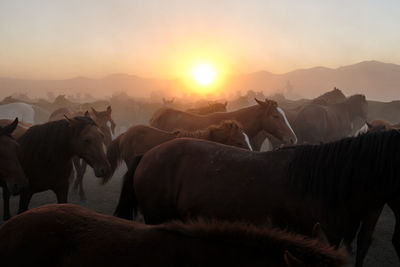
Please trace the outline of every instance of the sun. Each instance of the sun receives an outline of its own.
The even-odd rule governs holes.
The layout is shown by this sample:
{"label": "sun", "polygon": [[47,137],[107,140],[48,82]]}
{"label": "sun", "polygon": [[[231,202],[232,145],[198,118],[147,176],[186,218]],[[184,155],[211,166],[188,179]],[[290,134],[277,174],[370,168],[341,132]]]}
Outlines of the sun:
{"label": "sun", "polygon": [[191,69],[191,74],[192,78],[196,81],[196,83],[202,86],[206,86],[211,85],[214,81],[216,77],[217,73],[216,69],[211,65],[206,63],[202,63],[194,66],[192,70]]}

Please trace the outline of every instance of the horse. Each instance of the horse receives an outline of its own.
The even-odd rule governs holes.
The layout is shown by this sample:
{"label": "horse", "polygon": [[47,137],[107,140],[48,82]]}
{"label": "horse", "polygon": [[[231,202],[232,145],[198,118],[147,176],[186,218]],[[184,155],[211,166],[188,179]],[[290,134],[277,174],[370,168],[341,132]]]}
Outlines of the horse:
{"label": "horse", "polygon": [[355,95],[350,97],[344,102],[336,104],[325,105],[311,104],[305,106],[295,115],[293,119],[289,115],[288,117],[298,137],[300,143],[304,142],[313,144],[317,144],[321,142],[326,142],[335,141],[348,136],[353,132],[353,124],[358,116],[365,121],[367,117],[368,105],[364,95]]}
{"label": "horse", "polygon": [[88,117],[78,117],[70,118],[66,117],[66,119],[33,126],[27,130],[23,136],[18,139],[19,146],[19,157],[25,173],[29,181],[29,186],[21,190],[19,208],[19,213],[27,210],[31,198],[34,193],[41,192],[47,190],[52,190],[56,195],[58,203],[66,203],[68,198],[69,179],[72,169],[72,160],[73,156],[78,156],[83,159],[93,168],[97,177],[103,177],[109,174],[110,167],[103,149],[104,136],[94,121]]}
{"label": "horse", "polygon": [[128,167],[136,156],[141,155],[158,145],[173,139],[187,137],[202,139],[239,147],[246,149],[252,149],[247,136],[243,131],[238,123],[230,120],[226,120],[217,125],[209,126],[207,129],[194,131],[177,130],[173,132],[164,131],[150,126],[140,125],[130,127],[127,131],[116,138],[107,148],[107,157],[111,167],[110,177],[112,176],[122,159],[123,159]]}
{"label": "horse", "polygon": [[[16,140],[22,136],[26,131],[28,129],[33,125],[19,121],[15,129],[12,133],[11,136]],[[5,119],[0,119],[0,126],[5,126],[10,124],[14,121],[6,119]]]}
{"label": "horse", "polygon": [[185,112],[201,115],[204,115],[217,112],[226,112],[227,110],[227,102],[223,103],[214,103],[210,104],[210,102],[208,105],[196,108],[193,108],[185,110]]}
{"label": "horse", "polygon": [[354,136],[357,136],[364,133],[371,132],[375,132],[388,130],[395,129],[400,130],[400,123],[394,124],[385,120],[381,119],[377,119],[370,122],[366,121],[366,123],[356,132]]}
{"label": "horse", "polygon": [[12,103],[0,105],[0,119],[8,119],[12,120],[17,117],[20,121],[30,124],[35,124],[40,123],[44,123],[49,114],[46,110],[38,106],[21,102]]}
{"label": "horse", "polygon": [[345,251],[335,249],[326,241],[326,237],[318,224],[315,225],[313,239],[267,226],[262,227],[240,222],[230,222],[199,219],[183,223],[175,221],[155,226],[146,225],[100,214],[73,204],[54,204],[40,207],[16,216],[0,227],[0,257],[5,265],[10,266],[144,266],[152,267],[165,266],[177,267],[184,266],[251,266],[294,267],[308,266],[339,267],[344,266],[348,259]]}
{"label": "horse", "polygon": [[[193,216],[231,220],[245,220],[262,225],[269,218],[274,225],[308,235],[314,222],[320,222],[331,243],[338,246],[342,240],[348,240],[358,228],[361,220],[378,215],[384,205],[397,197],[400,192],[400,181],[396,175],[400,172],[398,147],[400,140],[400,133],[396,130],[372,133],[321,145],[303,145],[285,148],[271,152],[252,152],[205,141],[190,139],[176,139],[160,145],[135,160],[124,177],[120,199],[115,212],[116,216],[131,219],[133,211],[140,210],[147,224],[156,224],[175,219],[187,219]],[[372,221],[368,220],[373,225],[365,228],[365,232],[358,240],[356,266],[361,266],[371,241],[371,237],[375,226]],[[393,236],[394,240],[399,240],[400,232],[396,230]],[[393,208],[396,218],[400,215],[400,209]]]}
{"label": "horse", "polygon": [[18,117],[14,121],[8,124],[0,126],[0,185],[3,189],[3,206],[4,208],[3,219],[7,221],[10,217],[9,203],[10,193],[14,195],[18,193],[22,187],[27,186],[28,182],[26,178],[21,165],[19,161],[17,152],[18,148],[18,144],[11,136],[17,127],[18,123]]}
{"label": "horse", "polygon": [[[111,116],[112,110],[110,105],[105,111],[98,111],[92,107],[90,112],[86,114],[91,117],[101,130],[105,137],[104,142],[106,146],[110,145],[112,141],[112,136],[115,132],[116,125]],[[78,191],[81,200],[83,201],[87,200],[83,186],[83,178],[86,171],[87,165],[85,161],[81,161],[80,157],[74,157],[73,162],[76,172],[76,177],[73,186],[74,191]],[[63,119],[65,115],[70,117],[77,116],[81,116],[85,114],[81,111],[77,111],[69,108],[61,108],[54,111],[50,116],[48,121],[53,121]]]}
{"label": "horse", "polygon": [[[258,104],[231,112],[221,112],[204,115],[197,115],[185,112],[167,108],[159,110],[154,114],[150,121],[150,125],[163,130],[170,131],[179,128],[187,130],[191,130],[204,129],[210,125],[218,123],[223,120],[229,119],[238,121],[243,127],[244,132],[249,136],[250,140],[259,132],[264,130],[285,143],[295,144],[297,142],[297,138],[289,123],[283,110],[279,107],[275,101],[270,100],[262,101],[255,99]],[[259,147],[252,147],[256,150],[259,150]]]}

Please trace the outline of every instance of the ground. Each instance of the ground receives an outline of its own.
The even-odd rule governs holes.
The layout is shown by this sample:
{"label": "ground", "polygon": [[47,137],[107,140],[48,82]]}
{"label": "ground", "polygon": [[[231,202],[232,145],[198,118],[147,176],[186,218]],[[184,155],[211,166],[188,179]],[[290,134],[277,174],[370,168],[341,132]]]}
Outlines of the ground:
{"label": "ground", "polygon": [[[92,170],[88,170],[84,179],[84,186],[86,190],[87,198],[86,203],[82,203],[76,195],[71,192],[69,198],[69,202],[81,205],[97,212],[109,215],[113,214],[115,207],[117,203],[121,186],[122,176],[126,170],[124,167],[120,167],[116,172],[113,178],[109,183],[104,186],[100,186],[99,179],[95,177]],[[394,217],[390,209],[385,208],[378,223],[374,236],[374,240],[366,259],[364,266],[367,267],[373,267],[377,266],[382,267],[390,267],[399,266],[400,263],[391,244],[391,238],[394,227]],[[34,195],[29,208],[33,208],[45,204],[56,203],[56,196],[51,192],[49,191]],[[11,212],[13,215],[17,211],[18,203],[18,197],[13,197],[11,200]],[[2,219],[0,219],[0,223],[2,223]]]}

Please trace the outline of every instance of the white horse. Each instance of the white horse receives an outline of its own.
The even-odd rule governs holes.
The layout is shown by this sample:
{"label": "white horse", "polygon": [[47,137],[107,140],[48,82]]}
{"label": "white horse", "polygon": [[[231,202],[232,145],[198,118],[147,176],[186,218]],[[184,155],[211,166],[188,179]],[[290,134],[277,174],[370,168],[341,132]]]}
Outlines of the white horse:
{"label": "white horse", "polygon": [[0,119],[7,119],[14,120],[17,116],[20,121],[31,124],[36,124],[46,122],[49,115],[48,111],[40,107],[33,105],[21,102],[12,103],[0,105]]}

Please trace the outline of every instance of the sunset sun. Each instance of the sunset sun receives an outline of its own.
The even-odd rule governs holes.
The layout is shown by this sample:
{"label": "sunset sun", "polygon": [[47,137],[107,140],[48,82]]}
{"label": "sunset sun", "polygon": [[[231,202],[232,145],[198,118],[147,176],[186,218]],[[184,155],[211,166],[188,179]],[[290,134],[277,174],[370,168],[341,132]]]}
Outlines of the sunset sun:
{"label": "sunset sun", "polygon": [[202,86],[206,86],[211,84],[213,83],[215,79],[217,74],[216,70],[212,65],[204,63],[194,66],[191,72],[192,78],[194,79],[196,83]]}

